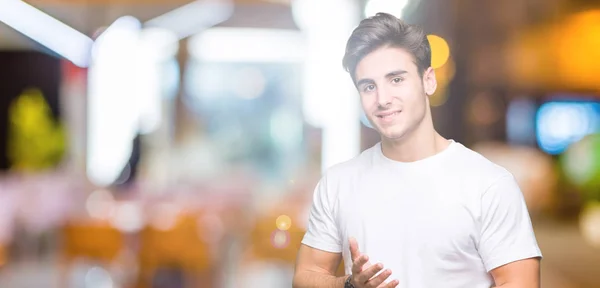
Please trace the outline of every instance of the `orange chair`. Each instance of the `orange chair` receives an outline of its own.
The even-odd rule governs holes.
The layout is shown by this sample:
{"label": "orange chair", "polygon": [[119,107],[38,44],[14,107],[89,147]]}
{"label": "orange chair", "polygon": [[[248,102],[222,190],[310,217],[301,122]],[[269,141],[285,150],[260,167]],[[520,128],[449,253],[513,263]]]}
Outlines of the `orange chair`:
{"label": "orange chair", "polygon": [[90,222],[92,223],[79,224],[69,223],[63,229],[63,255],[68,263],[76,258],[88,258],[98,260],[104,262],[112,262],[124,248],[124,237],[120,231],[106,223]]}
{"label": "orange chair", "polygon": [[[175,225],[170,229],[165,231],[157,229],[151,226],[147,226],[141,231],[139,256],[140,272],[139,287],[148,287],[155,272],[160,268],[168,267],[182,269],[187,274],[186,281],[191,287],[212,287],[213,277],[207,272],[214,268],[212,264],[211,247],[200,237],[201,229],[198,224],[198,216],[190,213],[185,215],[180,215]],[[201,281],[201,285],[195,284]]]}
{"label": "orange chair", "polygon": [[[250,259],[246,259],[246,261],[258,260],[263,261],[280,261],[292,266],[295,265],[296,257],[306,230],[294,224],[294,215],[301,215],[293,210],[299,211],[300,209],[293,209],[287,209],[291,220],[291,225],[283,225],[288,230],[280,230],[277,226],[277,220],[279,216],[287,214],[278,209],[264,216],[259,216],[255,225],[250,232]],[[343,260],[335,274],[340,276],[344,275]]]}
{"label": "orange chair", "polygon": [[0,244],[0,268],[4,266],[5,265],[7,261],[6,248],[4,245]]}
{"label": "orange chair", "polygon": [[125,240],[121,232],[106,222],[87,222],[85,223],[67,223],[62,229],[62,250],[60,280],[61,287],[66,287],[66,281],[67,273],[71,264],[78,259],[88,259],[109,265],[113,261],[114,261],[125,248]]}

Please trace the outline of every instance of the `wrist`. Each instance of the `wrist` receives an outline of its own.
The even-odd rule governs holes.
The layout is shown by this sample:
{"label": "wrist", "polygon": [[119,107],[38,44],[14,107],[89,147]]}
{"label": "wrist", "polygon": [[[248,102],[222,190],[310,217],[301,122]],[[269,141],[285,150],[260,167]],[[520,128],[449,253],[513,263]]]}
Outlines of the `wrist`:
{"label": "wrist", "polygon": [[353,275],[347,275],[342,278],[344,279],[343,286],[345,288],[355,288],[355,286],[353,284]]}

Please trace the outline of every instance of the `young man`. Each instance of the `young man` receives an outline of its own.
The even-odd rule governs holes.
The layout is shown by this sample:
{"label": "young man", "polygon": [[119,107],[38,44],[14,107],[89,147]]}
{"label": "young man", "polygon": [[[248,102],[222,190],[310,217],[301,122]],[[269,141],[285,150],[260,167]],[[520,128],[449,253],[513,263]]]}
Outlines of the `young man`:
{"label": "young man", "polygon": [[[522,193],[510,173],[457,142],[443,138],[434,130],[428,97],[436,91],[436,77],[431,65],[431,50],[425,34],[419,27],[407,24],[391,15],[380,13],[361,22],[348,41],[343,63],[358,89],[364,111],[372,125],[381,134],[381,142],[351,160],[329,169],[316,187],[307,230],[298,255],[293,286],[297,288],[332,287],[474,288],[505,287],[532,288],[540,286],[539,250]],[[335,278],[334,273],[343,257],[347,276]]]}

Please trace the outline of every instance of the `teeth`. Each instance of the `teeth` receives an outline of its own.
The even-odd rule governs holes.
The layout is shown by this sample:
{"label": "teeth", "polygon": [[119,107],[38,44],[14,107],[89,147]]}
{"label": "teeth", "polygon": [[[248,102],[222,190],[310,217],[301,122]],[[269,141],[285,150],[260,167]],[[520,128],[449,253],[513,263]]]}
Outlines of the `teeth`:
{"label": "teeth", "polygon": [[395,115],[399,113],[398,112],[394,112],[394,113],[388,115],[382,116],[379,117],[383,118],[387,118]]}

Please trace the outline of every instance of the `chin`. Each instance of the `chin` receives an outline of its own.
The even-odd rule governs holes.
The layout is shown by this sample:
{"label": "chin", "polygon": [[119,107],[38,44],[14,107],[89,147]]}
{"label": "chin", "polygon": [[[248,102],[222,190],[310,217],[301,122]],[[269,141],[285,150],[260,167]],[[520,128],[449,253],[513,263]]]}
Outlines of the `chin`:
{"label": "chin", "polygon": [[387,127],[387,128],[378,130],[380,135],[384,138],[392,140],[397,140],[402,139],[406,135],[406,131],[405,130],[398,127]]}

